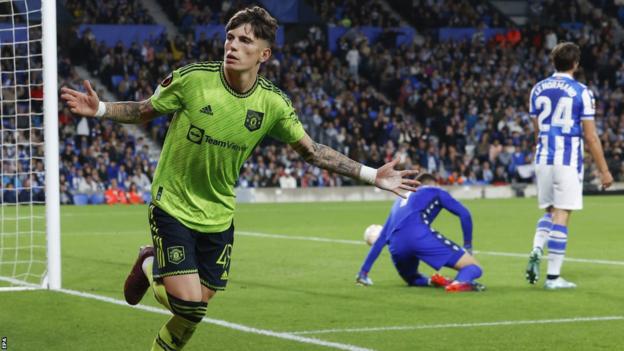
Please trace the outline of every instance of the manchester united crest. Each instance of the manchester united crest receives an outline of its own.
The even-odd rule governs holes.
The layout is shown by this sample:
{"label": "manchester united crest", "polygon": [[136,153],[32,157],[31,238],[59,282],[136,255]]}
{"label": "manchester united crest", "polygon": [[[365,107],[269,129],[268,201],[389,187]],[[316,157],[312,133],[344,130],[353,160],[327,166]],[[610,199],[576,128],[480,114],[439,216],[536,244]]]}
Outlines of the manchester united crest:
{"label": "manchester united crest", "polygon": [[264,114],[264,113],[252,110],[248,110],[247,113],[245,121],[245,127],[251,132],[258,130],[261,126]]}
{"label": "manchester united crest", "polygon": [[167,251],[168,255],[168,261],[174,264],[178,264],[185,260],[185,256],[184,247],[182,246],[172,246],[174,247],[169,247]]}

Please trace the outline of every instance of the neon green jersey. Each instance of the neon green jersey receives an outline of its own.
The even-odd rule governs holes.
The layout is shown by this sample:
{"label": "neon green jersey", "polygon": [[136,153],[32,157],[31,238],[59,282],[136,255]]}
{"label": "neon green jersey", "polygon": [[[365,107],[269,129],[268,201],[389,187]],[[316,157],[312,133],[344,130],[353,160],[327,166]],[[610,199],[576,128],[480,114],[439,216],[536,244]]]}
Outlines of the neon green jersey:
{"label": "neon green jersey", "polygon": [[152,184],[152,202],[191,229],[206,233],[220,232],[228,229],[231,223],[235,206],[234,186],[243,163],[267,134],[285,143],[294,143],[306,135],[288,97],[265,78],[258,77],[252,88],[246,94],[238,94],[230,87],[225,79],[222,62],[203,62],[188,65],[175,71],[160,84],[150,99],[154,109],[161,113],[175,113],[167,134]]}

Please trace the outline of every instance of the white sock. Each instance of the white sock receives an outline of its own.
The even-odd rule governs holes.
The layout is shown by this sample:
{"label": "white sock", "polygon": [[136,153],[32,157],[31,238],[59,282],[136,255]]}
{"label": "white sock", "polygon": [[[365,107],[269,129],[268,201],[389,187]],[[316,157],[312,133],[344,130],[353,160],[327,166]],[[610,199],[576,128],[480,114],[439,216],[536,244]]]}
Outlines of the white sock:
{"label": "white sock", "polygon": [[142,266],[142,270],[144,273],[144,274],[148,275],[148,272],[152,269],[154,257],[153,256],[149,256],[143,261]]}
{"label": "white sock", "polygon": [[538,248],[544,252],[544,247],[548,239],[549,234],[552,226],[552,219],[551,215],[547,213],[537,221],[536,230],[534,238],[533,248]]}
{"label": "white sock", "polygon": [[539,230],[535,233],[534,239],[533,248],[539,248],[542,252],[544,251],[544,247],[548,238],[549,234],[549,231]]}
{"label": "white sock", "polygon": [[547,272],[548,275],[559,276],[561,271],[562,264],[564,260],[567,244],[567,227],[559,225],[553,225],[549,237],[548,245],[549,253],[549,262]]}
{"label": "white sock", "polygon": [[549,275],[554,275],[559,276],[561,271],[562,264],[564,260],[564,255],[554,254],[549,254],[549,259],[547,273]]}

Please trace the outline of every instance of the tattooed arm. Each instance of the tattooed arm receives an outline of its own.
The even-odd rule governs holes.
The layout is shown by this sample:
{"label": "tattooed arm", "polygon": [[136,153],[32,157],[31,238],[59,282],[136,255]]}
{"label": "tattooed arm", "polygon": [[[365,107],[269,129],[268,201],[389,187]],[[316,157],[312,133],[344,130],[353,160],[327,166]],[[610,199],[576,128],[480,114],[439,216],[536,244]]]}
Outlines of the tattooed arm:
{"label": "tattooed arm", "polygon": [[359,176],[360,170],[363,165],[355,161],[327,146],[314,141],[306,134],[301,140],[291,145],[296,152],[303,157],[305,161],[320,168],[326,169],[333,172],[352,178],[358,178]]}
{"label": "tattooed arm", "polygon": [[139,102],[105,102],[106,111],[102,117],[107,118],[120,123],[134,124],[147,122],[153,119],[159,115],[154,109],[150,100],[146,100]]}
{"label": "tattooed arm", "polygon": [[80,115],[90,117],[104,117],[120,123],[127,123],[131,124],[144,123],[156,118],[159,114],[153,107],[150,101],[146,100],[139,102],[109,102],[103,103],[105,107],[105,113],[101,115],[97,115],[100,104],[100,100],[88,81],[84,80],[83,84],[87,93],[82,93],[78,91],[64,87],[61,90],[61,97],[69,107],[71,112]]}
{"label": "tattooed arm", "polygon": [[[294,143],[290,144],[293,149],[303,157],[306,162],[321,168],[355,179],[362,179],[362,171],[365,166],[355,161],[327,146],[314,141],[306,134],[302,139]],[[374,181],[374,185],[382,189],[390,191],[400,196],[405,196],[399,191],[403,190],[414,191],[419,182],[413,179],[405,178],[418,172],[411,170],[398,171],[393,168],[398,162],[397,158],[378,169],[372,171],[376,172]]]}

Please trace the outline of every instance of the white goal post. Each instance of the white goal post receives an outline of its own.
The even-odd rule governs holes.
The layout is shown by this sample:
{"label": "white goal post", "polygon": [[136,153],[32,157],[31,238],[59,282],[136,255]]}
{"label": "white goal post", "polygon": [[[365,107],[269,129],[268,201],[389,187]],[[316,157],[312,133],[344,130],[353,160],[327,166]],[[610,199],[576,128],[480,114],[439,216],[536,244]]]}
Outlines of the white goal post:
{"label": "white goal post", "polygon": [[56,15],[56,0],[0,0],[0,78],[2,85],[0,92],[0,178],[0,291],[47,288],[56,290],[61,289],[59,164]]}

